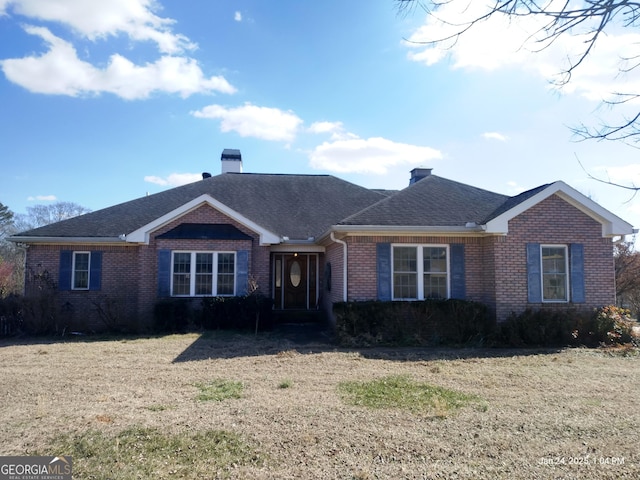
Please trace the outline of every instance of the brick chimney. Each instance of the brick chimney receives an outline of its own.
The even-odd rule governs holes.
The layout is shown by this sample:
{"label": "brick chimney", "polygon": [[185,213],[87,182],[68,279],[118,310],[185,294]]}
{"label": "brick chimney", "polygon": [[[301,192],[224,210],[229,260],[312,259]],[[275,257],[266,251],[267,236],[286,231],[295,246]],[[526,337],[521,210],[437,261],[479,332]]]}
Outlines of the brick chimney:
{"label": "brick chimney", "polygon": [[431,175],[432,169],[433,168],[413,168],[415,169],[411,170],[410,185],[411,185]]}
{"label": "brick chimney", "polygon": [[242,173],[242,161],[241,154],[240,150],[234,149],[224,149],[221,156],[221,173]]}

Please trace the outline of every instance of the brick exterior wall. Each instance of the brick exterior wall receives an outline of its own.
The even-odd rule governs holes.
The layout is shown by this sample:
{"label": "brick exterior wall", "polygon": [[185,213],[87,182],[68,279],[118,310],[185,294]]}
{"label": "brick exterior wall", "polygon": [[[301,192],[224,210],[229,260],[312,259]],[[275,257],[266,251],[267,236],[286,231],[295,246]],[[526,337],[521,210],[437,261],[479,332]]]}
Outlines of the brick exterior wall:
{"label": "brick exterior wall", "polygon": [[[163,249],[182,250],[223,250],[228,251],[249,250],[249,278],[256,281],[262,294],[270,295],[270,247],[260,246],[257,234],[208,205],[203,205],[153,232],[148,245],[121,246],[101,245],[31,245],[27,252],[27,279],[24,292],[30,296],[37,292],[38,285],[34,278],[46,271],[57,287],[59,276],[60,250],[87,251],[103,251],[102,266],[102,283],[100,291],[59,291],[57,301],[62,322],[71,329],[94,331],[105,330],[105,325],[98,314],[96,302],[114,301],[122,311],[122,321],[132,329],[146,329],[152,324],[154,306],[157,300],[158,284],[158,251]],[[230,223],[252,238],[252,240],[191,240],[159,239],[155,238],[183,223]]]}
{"label": "brick exterior wall", "polygon": [[[35,296],[55,292],[55,303],[53,307],[57,318],[58,330],[101,331],[108,326],[98,312],[100,308],[109,312],[114,319],[119,318],[121,323],[138,327],[138,293],[137,280],[140,275],[138,257],[141,247],[84,245],[79,245],[74,247],[54,245],[32,245],[27,249],[25,296]],[[60,254],[61,250],[88,251],[102,251],[102,268],[101,287],[99,291],[74,290],[68,291],[58,291],[60,268]],[[43,275],[47,277],[51,282],[42,282]]]}
{"label": "brick exterior wall", "polygon": [[[377,242],[409,244],[464,244],[466,298],[490,305],[498,320],[504,320],[512,312],[519,312],[527,308],[565,308],[569,306],[587,309],[613,303],[615,299],[615,280],[611,239],[602,238],[601,225],[559,197],[553,195],[511,220],[508,236],[378,236],[366,235],[345,237],[348,247],[348,301],[360,301],[377,299],[376,246]],[[258,235],[210,206],[203,205],[153,232],[148,245],[31,245],[27,251],[25,292],[29,295],[36,293],[40,284],[34,279],[46,272],[56,285],[59,278],[60,250],[103,251],[101,291],[60,291],[57,300],[61,322],[67,329],[100,330],[105,326],[97,309],[109,302],[116,306],[123,321],[133,329],[143,329],[151,325],[153,308],[157,300],[158,284],[158,251],[165,249],[178,250],[249,251],[249,278],[256,281],[262,294],[271,296],[271,250],[269,246],[260,246]],[[527,292],[526,244],[530,242],[556,244],[581,243],[584,248],[584,267],[586,304],[528,304]],[[330,243],[319,257],[320,294],[322,306],[330,313],[332,303],[343,301],[343,244]],[[182,223],[230,223],[249,236],[252,240],[181,240],[156,238]],[[331,291],[327,290],[327,283],[324,273],[327,263],[331,263]]]}
{"label": "brick exterior wall", "polygon": [[[493,253],[490,248],[487,252],[495,266],[495,307],[497,319],[504,320],[512,312],[519,312],[528,307],[549,309],[573,307],[579,309],[588,310],[615,302],[615,277],[612,239],[602,238],[602,225],[556,195],[555,194],[509,221],[509,233],[506,237],[494,240]],[[570,303],[551,304],[547,303],[529,304],[527,296],[527,280],[526,245],[530,242],[549,244],[565,244],[579,243],[584,245],[585,303],[576,304]]]}
{"label": "brick exterior wall", "polygon": [[481,238],[471,237],[458,237],[410,236],[351,236],[346,238],[348,245],[348,298],[351,302],[377,299],[376,243],[409,244],[435,244],[439,245],[460,244],[465,244],[465,277],[467,298],[471,300],[483,301],[485,285],[484,276],[477,273],[483,271],[480,264],[483,254],[483,243]]}
{"label": "brick exterior wall", "polygon": [[[392,236],[350,236],[346,238],[348,245],[348,298],[351,302],[377,299],[376,243],[423,244],[465,244],[465,269],[466,299],[486,303],[495,314],[499,321],[505,320],[512,312],[519,313],[527,308],[564,309],[568,307],[589,310],[615,302],[615,277],[612,241],[602,237],[602,225],[556,195],[553,195],[509,221],[509,234],[504,236],[470,237]],[[526,251],[526,243],[532,243],[568,245],[578,243],[584,245],[585,303],[528,303]]]}

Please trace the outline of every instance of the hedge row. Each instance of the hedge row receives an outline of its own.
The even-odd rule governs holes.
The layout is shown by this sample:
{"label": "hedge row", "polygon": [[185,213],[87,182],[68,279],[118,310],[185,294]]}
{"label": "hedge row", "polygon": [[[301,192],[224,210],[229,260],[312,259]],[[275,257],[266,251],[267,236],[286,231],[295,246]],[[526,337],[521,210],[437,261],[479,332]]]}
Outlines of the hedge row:
{"label": "hedge row", "polygon": [[506,321],[499,323],[493,321],[487,307],[480,303],[461,300],[428,300],[412,302],[346,302],[334,304],[337,342],[344,346],[434,346],[438,345],[463,346],[525,347],[534,346],[554,347],[563,346],[594,346],[616,344],[625,344],[636,341],[632,335],[632,328],[636,323],[630,319],[629,312],[614,306],[609,306],[589,312],[571,309],[557,310],[527,310],[519,314],[513,314]]}
{"label": "hedge row", "polygon": [[448,300],[431,300],[411,302],[384,302],[378,301],[356,302],[342,302],[334,305],[334,312],[336,319],[336,334],[338,342],[344,346],[409,345],[483,345],[495,329],[495,323],[489,314],[487,307],[482,303],[450,299]]}
{"label": "hedge row", "polygon": [[193,328],[213,329],[260,330],[271,328],[273,323],[272,306],[272,300],[259,294],[239,297],[203,297],[199,305],[194,303],[192,299],[171,298],[158,301],[154,308],[154,330],[158,332],[183,332]]}

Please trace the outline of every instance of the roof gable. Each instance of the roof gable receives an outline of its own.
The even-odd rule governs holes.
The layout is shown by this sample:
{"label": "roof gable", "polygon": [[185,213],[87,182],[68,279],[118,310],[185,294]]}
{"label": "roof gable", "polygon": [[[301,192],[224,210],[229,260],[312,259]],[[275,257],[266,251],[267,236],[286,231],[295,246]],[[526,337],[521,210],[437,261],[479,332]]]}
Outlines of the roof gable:
{"label": "roof gable", "polygon": [[485,223],[487,233],[497,233],[504,234],[508,233],[508,221],[552,195],[557,195],[561,198],[601,224],[603,237],[619,236],[633,233],[633,226],[621,219],[592,200],[571,187],[561,181],[539,187],[512,198],[492,214]]}
{"label": "roof gable", "polygon": [[138,243],[149,243],[150,233],[168,223],[205,204],[214,208],[253,231],[259,234],[261,245],[279,243],[280,241],[280,236],[264,228],[238,212],[233,210],[207,194],[204,194],[177,208],[126,235],[126,241]]}

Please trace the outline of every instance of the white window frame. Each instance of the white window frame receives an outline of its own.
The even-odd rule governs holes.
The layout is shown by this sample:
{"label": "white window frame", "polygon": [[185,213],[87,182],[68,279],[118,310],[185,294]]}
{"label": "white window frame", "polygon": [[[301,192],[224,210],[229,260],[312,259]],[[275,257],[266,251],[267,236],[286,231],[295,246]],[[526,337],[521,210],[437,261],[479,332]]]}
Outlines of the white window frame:
{"label": "white window frame", "polygon": [[[446,299],[450,298],[451,294],[451,265],[450,246],[447,244],[391,244],[391,284],[392,300],[399,301],[424,300],[424,248],[444,248],[446,252],[446,270],[447,286]],[[394,255],[396,247],[411,247],[417,249],[417,256],[416,260],[417,264],[417,298],[401,298],[395,297],[395,282]]]}
{"label": "white window frame", "polygon": [[[540,244],[540,271],[541,295],[542,303],[568,303],[570,300],[570,289],[569,250],[568,245],[564,244]],[[543,248],[562,248],[564,251],[565,269],[564,273],[565,277],[565,299],[545,299],[545,295],[544,280],[545,276],[543,254]]]}
{"label": "white window frame", "polygon": [[[71,287],[72,290],[89,290],[91,283],[91,251],[74,251],[72,257],[72,264]],[[88,262],[87,265],[87,283],[86,287],[76,287],[76,261],[77,255],[87,255]]]}
{"label": "white window frame", "polygon": [[[217,296],[232,297],[236,295],[236,289],[237,271],[238,267],[237,262],[237,252],[233,251],[202,251],[180,250],[172,251],[171,260],[170,285],[171,297],[180,297],[184,298],[195,297],[202,297]],[[213,256],[212,260],[213,264],[212,281],[212,292],[205,294],[195,294],[196,280],[196,258],[197,254],[210,254]],[[174,276],[175,254],[190,254],[189,290],[189,294],[182,294],[178,295],[174,294]],[[232,254],[234,263],[233,284],[233,293],[229,294],[218,294],[218,254]]]}

